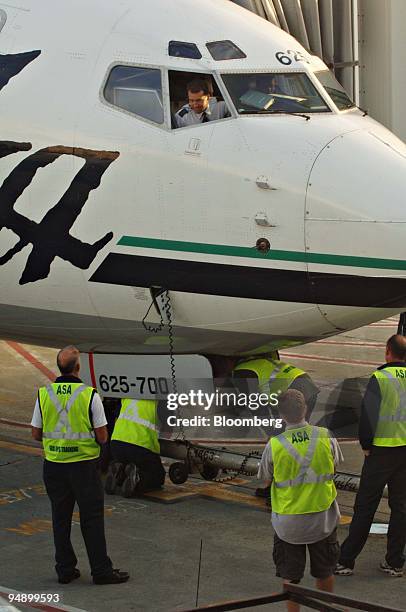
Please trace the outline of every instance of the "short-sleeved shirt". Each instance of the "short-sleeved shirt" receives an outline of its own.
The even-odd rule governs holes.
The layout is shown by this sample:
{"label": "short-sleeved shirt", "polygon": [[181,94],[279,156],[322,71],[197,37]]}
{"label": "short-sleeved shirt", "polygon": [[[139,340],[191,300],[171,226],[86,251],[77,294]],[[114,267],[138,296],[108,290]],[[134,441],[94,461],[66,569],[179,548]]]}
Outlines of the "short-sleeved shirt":
{"label": "short-sleeved shirt", "polygon": [[[198,124],[203,122],[203,113],[197,113],[190,108],[189,104],[185,104],[175,115],[177,127],[183,127]],[[215,97],[210,98],[208,107],[205,111],[208,121],[218,120],[226,117],[230,117],[230,113],[226,104],[224,101],[217,101]]]}
{"label": "short-sleeved shirt", "polygon": [[[100,396],[95,392],[92,399],[90,411],[91,411],[91,421],[94,429],[107,425],[104,409]],[[43,428],[43,419],[38,399],[37,397],[31,422],[31,426],[41,429]],[[61,376],[56,379],[55,383],[62,383],[64,382],[79,383],[83,382],[79,378],[71,376]]]}
{"label": "short-sleeved shirt", "polygon": [[[321,512],[291,515],[279,514],[272,511],[272,524],[275,531],[280,539],[292,544],[310,544],[323,539],[330,535],[337,525],[340,518],[340,512],[336,499],[327,510]],[[271,444],[267,444],[265,448],[262,456],[258,473],[258,479],[263,480],[272,480],[274,471],[273,467],[272,450]],[[331,436],[330,443],[335,465],[336,466],[343,461],[343,455],[336,439]],[[307,426],[307,422],[303,421],[302,423],[295,425],[288,425],[285,430],[294,429]]]}

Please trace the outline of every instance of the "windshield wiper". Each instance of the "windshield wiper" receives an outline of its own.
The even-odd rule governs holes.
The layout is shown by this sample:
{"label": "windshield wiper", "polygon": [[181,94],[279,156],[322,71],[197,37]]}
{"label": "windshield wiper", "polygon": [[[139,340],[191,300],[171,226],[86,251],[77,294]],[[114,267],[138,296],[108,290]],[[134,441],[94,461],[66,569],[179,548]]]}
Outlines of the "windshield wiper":
{"label": "windshield wiper", "polygon": [[311,117],[309,115],[298,112],[293,111],[293,112],[281,110],[273,110],[275,111],[270,110],[269,113],[270,114],[281,114],[298,116],[302,117],[306,119],[306,121],[309,121]]}
{"label": "windshield wiper", "polygon": [[287,115],[298,116],[302,117],[306,119],[306,121],[309,121],[311,117],[308,115],[298,112],[293,111],[293,112],[281,110],[257,110],[259,109],[253,110],[248,110],[244,109],[244,110],[240,109],[238,114],[253,114],[251,115],[264,114],[270,115],[275,114],[282,114]]}

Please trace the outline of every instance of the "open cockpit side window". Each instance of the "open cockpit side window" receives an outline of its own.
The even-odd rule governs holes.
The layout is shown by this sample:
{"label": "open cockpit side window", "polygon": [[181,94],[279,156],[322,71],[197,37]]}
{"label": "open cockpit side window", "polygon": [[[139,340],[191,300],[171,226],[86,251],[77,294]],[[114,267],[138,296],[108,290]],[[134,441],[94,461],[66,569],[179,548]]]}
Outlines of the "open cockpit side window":
{"label": "open cockpit side window", "polygon": [[168,74],[169,82],[171,117],[172,128],[180,128],[221,119],[232,116],[213,75],[209,74],[170,70]]}
{"label": "open cockpit side window", "polygon": [[112,68],[108,77],[103,94],[107,102],[114,106],[127,112],[147,120],[156,124],[164,124],[164,113],[162,91],[162,81],[161,70],[154,68],[119,65]]}

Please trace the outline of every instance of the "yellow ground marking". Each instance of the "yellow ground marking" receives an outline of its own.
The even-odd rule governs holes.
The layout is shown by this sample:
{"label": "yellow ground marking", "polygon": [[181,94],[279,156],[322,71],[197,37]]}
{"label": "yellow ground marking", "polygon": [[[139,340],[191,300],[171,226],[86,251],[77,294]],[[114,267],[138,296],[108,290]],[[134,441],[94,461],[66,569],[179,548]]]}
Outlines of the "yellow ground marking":
{"label": "yellow ground marking", "polygon": [[147,493],[145,497],[165,502],[175,501],[187,498],[200,496],[212,498],[224,501],[230,501],[235,503],[239,503],[263,509],[266,509],[266,505],[265,500],[246,493],[234,491],[232,485],[206,482],[200,483],[195,483],[189,482],[182,485],[175,485],[171,483],[165,484],[165,490]]}
{"label": "yellow ground marking", "polygon": [[352,516],[346,515],[342,515],[340,519],[340,525],[346,525],[350,524],[352,520]]}
{"label": "yellow ground marking", "polygon": [[38,484],[18,489],[14,489],[5,491],[0,491],[0,505],[4,505],[9,504],[27,499],[31,499],[33,496],[31,493],[35,494],[35,496],[40,495],[46,495],[46,491],[44,485]]}
{"label": "yellow ground marking", "polygon": [[16,527],[12,528],[6,528],[4,529],[10,532],[14,532],[18,534],[27,536],[31,536],[35,534],[52,530],[52,521],[45,519],[33,519],[33,520],[21,523]]}
{"label": "yellow ground marking", "polygon": [[2,440],[0,440],[0,448],[3,448],[13,450],[17,452],[34,455],[39,456],[43,456],[43,450],[39,448],[34,447],[22,444],[13,443]]}
{"label": "yellow ground marking", "polygon": [[[247,493],[233,490],[233,485],[231,485],[203,481],[195,483],[188,482],[183,485],[175,485],[171,483],[167,483],[164,489],[159,491],[147,493],[145,497],[159,501],[170,503],[193,497],[201,496],[216,499],[222,501],[238,503],[261,509],[267,509],[266,502],[263,498],[259,498]],[[39,456],[43,456],[43,450],[25,445],[15,444],[0,440],[0,448],[8,448],[19,452],[31,454]],[[0,494],[0,504],[12,503],[1,496],[5,494],[14,494],[19,495],[18,490],[9,491]],[[340,524],[345,525],[351,523],[351,517],[345,515],[341,517]],[[233,484],[243,484],[248,481],[238,478],[233,480]],[[14,501],[25,498],[23,494]]]}

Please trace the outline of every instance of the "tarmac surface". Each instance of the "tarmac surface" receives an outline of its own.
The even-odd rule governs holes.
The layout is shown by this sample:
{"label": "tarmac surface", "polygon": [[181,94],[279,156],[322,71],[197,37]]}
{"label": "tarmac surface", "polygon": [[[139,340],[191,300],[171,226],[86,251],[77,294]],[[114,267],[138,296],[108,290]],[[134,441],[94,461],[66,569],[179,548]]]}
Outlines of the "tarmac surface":
{"label": "tarmac surface", "polygon": [[[125,499],[117,495],[105,497],[106,536],[110,555],[115,566],[130,572],[131,580],[123,585],[96,586],[92,584],[77,513],[73,517],[72,538],[82,576],[70,585],[59,585],[55,580],[50,506],[42,482],[42,453],[40,445],[31,441],[30,430],[22,425],[30,422],[37,388],[48,381],[55,371],[55,350],[7,342],[0,342],[0,527],[1,539],[0,586],[0,610],[5,610],[9,592],[58,594],[61,601],[35,607],[44,610],[143,610],[154,612],[192,608],[196,605],[200,549],[202,545],[200,580],[198,596],[199,605],[231,599],[255,597],[281,590],[281,581],[276,577],[272,554],[272,529],[269,510],[264,501],[253,495],[258,483],[255,478],[238,478],[226,484],[211,483],[193,475],[184,485],[176,486],[168,481],[164,490],[138,499]],[[282,356],[317,377],[332,381],[342,377],[367,376],[383,361],[385,341],[397,328],[395,318],[341,336],[284,352]],[[371,535],[356,565],[356,574],[351,577],[336,577],[336,593],[406,610],[406,578],[390,578],[377,569],[385,553],[385,535]],[[345,459],[342,471],[359,473],[362,465],[362,454],[357,443],[343,440],[341,444]],[[339,536],[340,542],[345,538],[351,517],[354,494],[340,491],[338,498],[342,514]],[[389,516],[387,503],[383,499],[375,521],[385,523]],[[259,610],[285,610],[284,603],[260,606]],[[313,580],[308,574],[301,584],[313,587]],[[14,602],[14,610],[33,609]]]}

